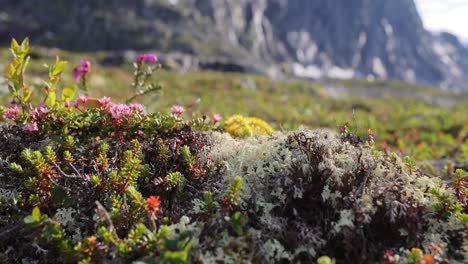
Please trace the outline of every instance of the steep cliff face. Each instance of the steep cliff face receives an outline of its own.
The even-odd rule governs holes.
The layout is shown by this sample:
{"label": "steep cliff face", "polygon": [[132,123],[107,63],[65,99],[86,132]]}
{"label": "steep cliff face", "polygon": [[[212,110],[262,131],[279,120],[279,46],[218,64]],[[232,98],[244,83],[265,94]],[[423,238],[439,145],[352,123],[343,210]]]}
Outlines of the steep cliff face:
{"label": "steep cliff face", "polygon": [[[421,81],[434,84],[440,81],[443,77],[438,67],[434,67],[438,59],[432,48],[432,37],[424,29],[413,2],[409,0],[388,1],[382,0],[359,0],[309,1],[307,5],[303,5],[303,1],[295,0],[290,1],[278,0],[277,5],[287,6],[280,15],[275,15],[274,6],[269,14],[279,37],[286,46],[288,53],[295,63],[295,73],[319,77],[323,74],[334,77],[364,77],[371,76],[379,78],[394,78],[409,81]],[[304,14],[307,9],[311,15],[299,15]],[[281,26],[287,20],[287,25]]]}
{"label": "steep cliff face", "polygon": [[395,79],[432,85],[455,90],[468,90],[466,86],[468,67],[468,53],[455,37],[449,34],[433,35],[424,29],[413,0],[240,0],[99,0],[62,1],[56,0],[0,0],[0,40],[6,41],[13,36],[17,37],[30,36],[35,43],[71,49],[91,50],[155,49],[163,52],[178,51],[199,58],[208,58],[236,64],[248,71],[256,71],[273,75],[283,72],[305,77],[362,78]]}

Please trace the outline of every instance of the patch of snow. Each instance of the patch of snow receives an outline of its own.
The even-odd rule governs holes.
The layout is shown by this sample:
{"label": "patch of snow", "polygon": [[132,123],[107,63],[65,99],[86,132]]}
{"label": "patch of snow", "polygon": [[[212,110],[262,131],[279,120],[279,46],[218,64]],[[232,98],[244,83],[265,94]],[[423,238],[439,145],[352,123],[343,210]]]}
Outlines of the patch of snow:
{"label": "patch of snow", "polygon": [[389,23],[387,19],[383,18],[385,19],[382,19],[381,23],[387,36],[389,36],[393,35],[393,28],[390,23]]}
{"label": "patch of snow", "polygon": [[359,36],[358,43],[358,48],[361,49],[362,49],[367,42],[367,36],[365,32],[363,31],[361,31]]}
{"label": "patch of snow", "polygon": [[314,59],[317,53],[318,49],[317,45],[315,43],[311,43],[307,49],[305,51],[305,56],[308,61],[310,61]]}
{"label": "patch of snow", "polygon": [[294,63],[292,66],[293,72],[296,76],[300,77],[311,78],[317,79],[322,77],[323,75],[323,71],[318,67],[314,65],[305,66],[301,64],[297,63]]}
{"label": "patch of snow", "polygon": [[318,50],[317,46],[313,43],[306,48],[304,49],[301,48],[297,49],[296,54],[297,58],[299,62],[305,63],[313,61]]}
{"label": "patch of snow", "polygon": [[416,78],[415,73],[413,69],[407,69],[404,74],[404,80],[408,82],[416,82]]}
{"label": "patch of snow", "polygon": [[433,49],[440,57],[442,62],[446,65],[448,69],[452,74],[456,76],[460,76],[462,73],[458,65],[454,59],[457,59],[453,56],[456,56],[456,52],[455,47],[454,47],[450,44],[445,44],[438,41],[433,43]]}
{"label": "patch of snow", "polygon": [[325,70],[321,68],[316,65],[304,65],[297,63],[292,64],[293,73],[297,76],[301,77],[318,79],[324,77],[339,79],[350,79],[355,77],[355,71],[351,68],[343,68],[335,66],[330,67]]}
{"label": "patch of snow", "polygon": [[367,42],[367,36],[365,32],[363,30],[361,33],[360,31],[359,37],[357,42],[356,51],[353,57],[352,62],[353,67],[357,67],[361,60],[361,52],[363,48]]}
{"label": "patch of snow", "polygon": [[299,62],[305,62],[305,55],[303,50],[301,49],[297,49],[296,54],[296,56]]}
{"label": "patch of snow", "polygon": [[311,39],[309,33],[305,31],[291,31],[293,32],[289,32],[287,36],[287,39],[290,45],[300,48],[306,48],[309,43]]}
{"label": "patch of snow", "polygon": [[374,57],[373,60],[373,72],[377,75],[382,78],[386,78],[387,77],[387,73],[385,67],[382,62],[380,58],[376,57]]}
{"label": "patch of snow", "polygon": [[355,74],[354,70],[350,68],[346,69],[347,68],[342,68],[335,66],[334,66],[325,74],[329,77],[339,79],[349,79],[353,78]]}
{"label": "patch of snow", "polygon": [[287,40],[290,45],[296,49],[296,56],[297,60],[303,64],[310,64],[315,58],[319,49],[312,39],[309,32],[303,31],[293,31],[288,33]]}

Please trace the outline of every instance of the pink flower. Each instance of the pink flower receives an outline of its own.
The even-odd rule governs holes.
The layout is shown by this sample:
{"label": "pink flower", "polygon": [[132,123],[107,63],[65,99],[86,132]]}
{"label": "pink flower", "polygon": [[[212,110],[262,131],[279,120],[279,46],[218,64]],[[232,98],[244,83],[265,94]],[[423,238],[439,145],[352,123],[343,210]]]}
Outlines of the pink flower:
{"label": "pink flower", "polygon": [[40,105],[39,110],[42,114],[47,115],[50,111],[51,110],[47,107],[45,106],[41,106]]}
{"label": "pink flower", "polygon": [[80,97],[79,95],[79,100],[80,100],[82,105],[85,105],[88,100],[88,96],[81,95]]}
{"label": "pink flower", "polygon": [[35,121],[39,120],[40,119],[40,115],[39,108],[37,107],[33,109],[34,110],[30,112],[29,116]]}
{"label": "pink flower", "polygon": [[120,119],[124,116],[128,116],[130,113],[130,107],[125,104],[113,104],[110,108],[110,114],[113,119]]}
{"label": "pink flower", "polygon": [[63,102],[64,106],[64,107],[69,108],[71,104],[70,101],[65,101]]}
{"label": "pink flower", "polygon": [[39,106],[34,108],[33,111],[30,112],[30,117],[34,120],[32,121],[37,121],[41,119],[41,116],[46,116],[50,113],[50,109],[48,107],[41,105]]}
{"label": "pink flower", "polygon": [[144,63],[145,62],[156,62],[158,61],[158,57],[154,54],[142,54],[138,56],[137,62],[140,64]]}
{"label": "pink flower", "polygon": [[82,77],[84,77],[89,73],[91,69],[91,65],[90,61],[86,60],[81,60],[80,65],[73,70],[74,79],[77,83]]}
{"label": "pink flower", "polygon": [[89,73],[91,66],[91,65],[90,61],[86,60],[81,60],[80,62],[80,66],[85,73]]}
{"label": "pink flower", "polygon": [[171,111],[172,109],[172,113],[178,116],[179,116],[185,112],[185,108],[182,106],[178,105],[174,105],[173,107],[172,105]]}
{"label": "pink flower", "polygon": [[78,100],[74,100],[73,102],[73,106],[76,108],[78,108],[79,107]]}
{"label": "pink flower", "polygon": [[34,123],[28,123],[24,125],[22,129],[25,131],[32,132],[38,131],[39,129],[36,122],[32,122]]}
{"label": "pink flower", "polygon": [[90,174],[84,174],[84,178],[86,181],[90,181]]}
{"label": "pink flower", "polygon": [[130,104],[129,106],[131,110],[132,111],[138,113],[143,113],[144,109],[144,106],[140,104]]}
{"label": "pink flower", "polygon": [[222,119],[221,115],[217,114],[214,114],[212,118],[212,122],[214,126],[215,125],[221,120],[222,120]]}
{"label": "pink flower", "polygon": [[109,97],[103,97],[99,99],[98,100],[98,101],[100,105],[102,110],[104,110],[108,108],[110,104],[111,100],[111,98]]}
{"label": "pink flower", "polygon": [[8,119],[13,120],[19,117],[19,110],[18,106],[15,105],[15,106],[8,108],[7,113],[6,111],[5,115]]}

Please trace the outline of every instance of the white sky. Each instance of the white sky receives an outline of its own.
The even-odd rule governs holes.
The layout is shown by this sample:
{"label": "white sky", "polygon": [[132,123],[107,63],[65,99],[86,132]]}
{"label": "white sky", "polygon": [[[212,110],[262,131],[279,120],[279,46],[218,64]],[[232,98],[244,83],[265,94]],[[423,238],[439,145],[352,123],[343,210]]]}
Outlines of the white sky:
{"label": "white sky", "polygon": [[426,29],[433,31],[448,31],[458,36],[463,42],[468,42],[468,0],[415,0],[417,6],[422,17]]}

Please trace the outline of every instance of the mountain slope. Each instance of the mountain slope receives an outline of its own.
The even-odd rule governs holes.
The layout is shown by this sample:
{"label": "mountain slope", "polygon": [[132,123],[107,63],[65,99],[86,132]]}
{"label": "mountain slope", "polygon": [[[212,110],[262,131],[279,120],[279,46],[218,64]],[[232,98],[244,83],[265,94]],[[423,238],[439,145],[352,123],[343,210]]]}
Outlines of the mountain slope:
{"label": "mountain slope", "polygon": [[425,30],[412,0],[332,0],[328,1],[286,0],[137,0],[133,1],[115,0],[86,0],[67,2],[52,0],[0,0],[3,9],[0,13],[0,38],[5,42],[11,37],[30,36],[36,44],[50,45],[79,50],[98,50],[153,49],[163,52],[178,51],[193,57],[192,67],[221,67],[205,62],[214,60],[239,66],[247,71],[259,72],[271,75],[288,74],[309,77],[400,79],[404,81],[421,83],[456,90],[468,90],[464,85],[468,71],[468,53],[456,38],[448,34],[433,35]]}

